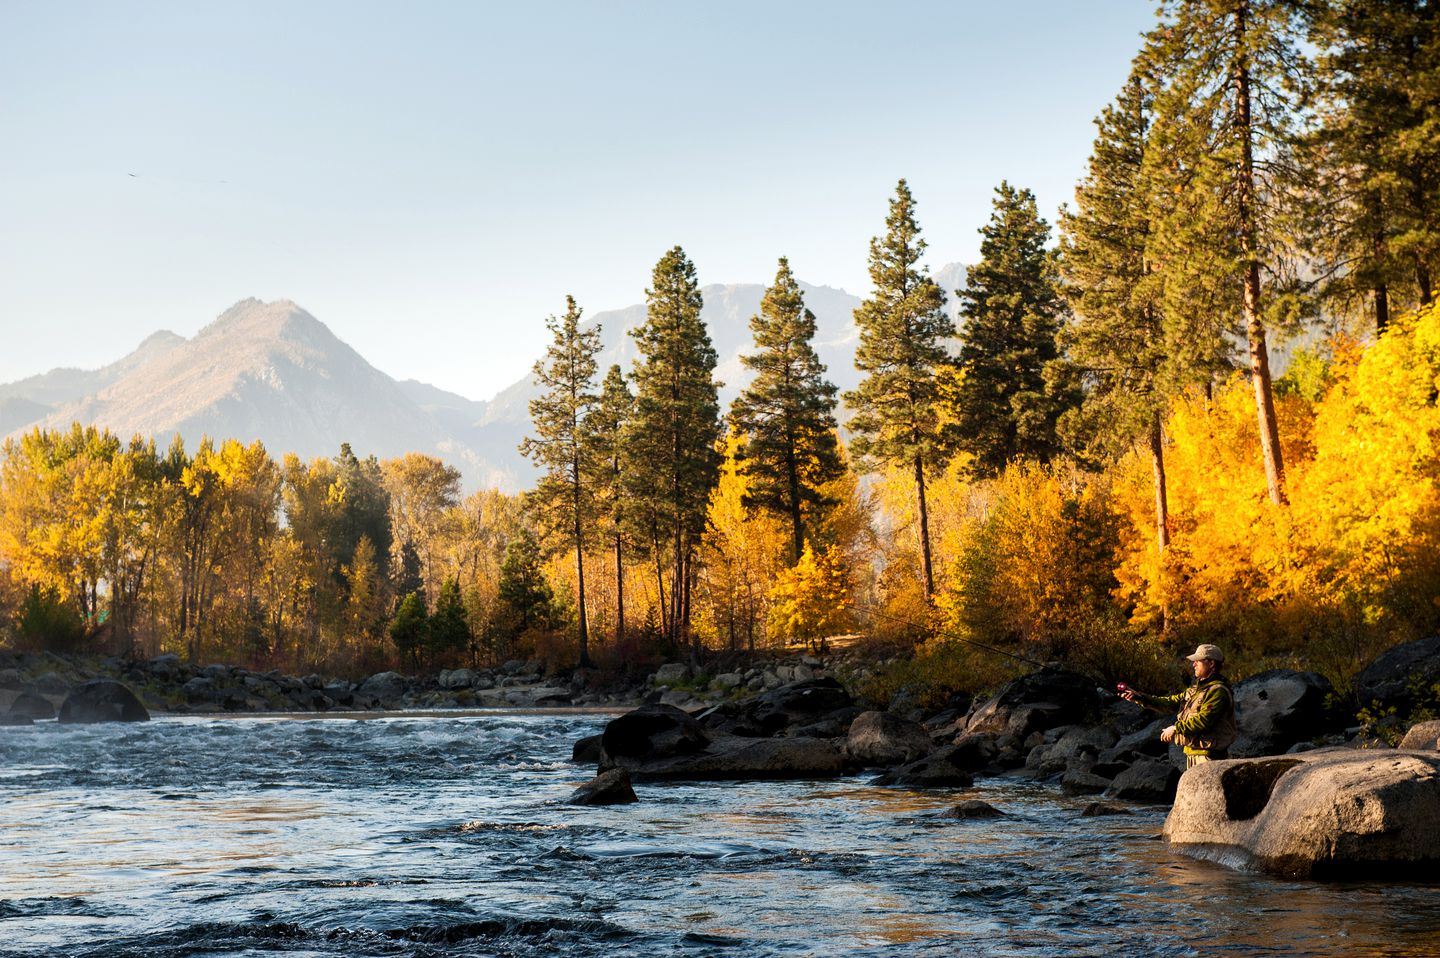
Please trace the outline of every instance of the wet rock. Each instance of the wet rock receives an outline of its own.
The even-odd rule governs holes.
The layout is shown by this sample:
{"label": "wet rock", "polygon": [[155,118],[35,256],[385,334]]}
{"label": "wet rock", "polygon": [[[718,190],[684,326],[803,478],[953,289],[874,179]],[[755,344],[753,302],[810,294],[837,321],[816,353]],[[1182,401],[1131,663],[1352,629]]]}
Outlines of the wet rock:
{"label": "wet rock", "polygon": [[601,743],[605,761],[622,764],[635,764],[697,754],[710,744],[711,738],[694,718],[682,710],[670,705],[662,704],[642,707],[611,720],[602,732]]}
{"label": "wet rock", "polygon": [[638,799],[633,789],[629,772],[623,768],[617,768],[599,774],[596,778],[575,791],[567,801],[569,805],[610,805],[636,803]]}
{"label": "wet rock", "polygon": [[[864,710],[856,706],[850,706],[830,713],[813,722],[785,730],[785,734],[800,737],[831,738],[847,737],[856,718],[863,714]],[[927,747],[933,747],[933,743],[927,743]]]}
{"label": "wet rock", "polygon": [[336,680],[325,685],[320,691],[329,700],[331,705],[352,706],[354,702],[355,687],[349,682],[342,680]]}
{"label": "wet rock", "polygon": [[1091,802],[1081,813],[1082,817],[1098,817],[1128,815],[1133,814],[1130,809],[1120,805],[1103,802]]}
{"label": "wet rock", "polygon": [[1414,687],[1426,687],[1440,682],[1440,635],[1399,645],[1385,652],[1357,675],[1354,684],[1357,699],[1363,707],[1377,701],[1382,707],[1393,707],[1403,714],[1408,713],[1416,705]]}
{"label": "wet rock", "polygon": [[1067,772],[1083,756],[1087,758],[1086,767],[1093,764],[1099,754],[1113,746],[1117,737],[1113,730],[1103,727],[1072,726],[1067,728],[1050,744],[1042,744],[1032,749],[1026,757],[1025,765],[1036,778],[1046,778]]}
{"label": "wet rock", "polygon": [[1398,748],[1406,750],[1440,750],[1440,719],[1420,723],[1410,728],[1399,744]]}
{"label": "wet rock", "polygon": [[634,780],[764,780],[833,778],[847,770],[847,759],[835,740],[793,737],[779,738],[754,738],[714,735],[702,751],[658,759],[643,759],[611,756],[606,745],[606,760],[629,770]]}
{"label": "wet rock", "polygon": [[582,738],[576,741],[572,749],[572,761],[584,764],[599,763],[603,757],[602,740],[602,735],[597,734]]}
{"label": "wet rock", "polygon": [[1067,770],[1062,777],[1060,783],[1062,791],[1068,795],[1081,795],[1102,793],[1111,786],[1113,780],[1094,773],[1093,766],[1089,768],[1080,765]]}
{"label": "wet rock", "polygon": [[1181,775],[1180,770],[1168,760],[1156,759],[1144,759],[1137,762],[1116,777],[1104,793],[1105,798],[1160,804],[1172,801]]}
{"label": "wet rock", "polygon": [[1238,737],[1230,751],[1235,758],[1282,753],[1295,744],[1312,738],[1328,729],[1326,697],[1333,691],[1330,682],[1318,673],[1271,669],[1234,684],[1233,689]]}
{"label": "wet rock", "polygon": [[873,779],[872,784],[878,785],[919,788],[968,787],[973,784],[973,776],[967,765],[974,757],[974,753],[960,746],[951,745],[940,749],[918,760],[891,770]]}
{"label": "wet rock", "polygon": [[56,717],[56,710],[53,704],[48,698],[32,692],[21,692],[10,705],[9,715],[24,717],[33,720],[48,720]]}
{"label": "wet rock", "polygon": [[689,667],[682,663],[667,663],[659,667],[652,677],[652,684],[657,687],[670,687],[687,681],[691,675]]}
{"label": "wet rock", "polygon": [[1379,875],[1391,880],[1410,875],[1433,877],[1440,854],[1440,755],[1421,752],[1372,751],[1340,748],[1311,751],[1281,758],[1241,759],[1207,763],[1186,772],[1164,830],[1165,838],[1185,852],[1234,865],[1251,865],[1288,878],[1352,879]]}
{"label": "wet rock", "polygon": [[1006,813],[987,802],[976,799],[963,801],[939,814],[939,818],[968,820],[1004,817]]}
{"label": "wet rock", "polygon": [[1007,683],[996,696],[974,707],[969,716],[965,732],[998,735],[1012,735],[1020,742],[1033,732],[1070,724],[1080,724],[1098,714],[1099,700],[1093,680],[1079,674],[1052,667],[1045,668]]}
{"label": "wet rock", "polygon": [[59,722],[63,724],[83,724],[118,721],[125,722],[148,721],[150,717],[148,712],[132,691],[120,683],[109,680],[92,680],[77,687],[66,697],[59,711]]}
{"label": "wet rock", "polygon": [[846,746],[847,754],[858,764],[864,767],[874,767],[900,765],[914,761],[932,751],[933,743],[930,736],[922,726],[887,712],[867,711],[855,718],[849,728]]}

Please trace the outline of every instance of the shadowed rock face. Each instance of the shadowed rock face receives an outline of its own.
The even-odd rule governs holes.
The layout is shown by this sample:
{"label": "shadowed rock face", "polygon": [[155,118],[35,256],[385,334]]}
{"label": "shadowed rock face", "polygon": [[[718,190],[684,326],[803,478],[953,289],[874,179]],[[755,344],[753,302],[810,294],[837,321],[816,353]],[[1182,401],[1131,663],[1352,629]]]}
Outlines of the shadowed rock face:
{"label": "shadowed rock face", "polygon": [[83,684],[72,691],[62,704],[58,718],[60,723],[84,724],[117,721],[129,722],[149,720],[149,713],[132,692],[121,683],[109,680],[95,680]]}
{"label": "shadowed rock face", "polygon": [[1440,754],[1379,750],[1328,749],[1271,759],[1218,761],[1185,772],[1163,834],[1182,851],[1230,864],[1245,862],[1286,878],[1346,879],[1374,875],[1428,874],[1440,863]]}

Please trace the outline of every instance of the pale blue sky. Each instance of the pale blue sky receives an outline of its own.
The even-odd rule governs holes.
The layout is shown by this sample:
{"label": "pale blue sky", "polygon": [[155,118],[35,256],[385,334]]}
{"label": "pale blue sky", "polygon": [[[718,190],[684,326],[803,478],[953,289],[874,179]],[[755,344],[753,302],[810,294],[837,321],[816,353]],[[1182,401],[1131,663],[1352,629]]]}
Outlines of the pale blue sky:
{"label": "pale blue sky", "polygon": [[897,178],[909,178],[935,266],[975,258],[993,187],[1003,178],[1034,189],[1048,218],[1070,196],[1090,148],[1094,116],[1117,91],[1155,9],[1151,0],[888,3],[455,3],[261,2],[89,3],[0,1],[0,383],[60,365],[93,367],[115,359],[160,327],[190,336],[237,299],[295,299],[385,372],[484,399],[524,374],[545,343],[543,316],[562,310],[568,292],[590,313],[640,302],[656,259],[676,242],[686,247],[703,283],[767,282],[784,254],[801,279],[865,294],[867,240],[879,231]]}

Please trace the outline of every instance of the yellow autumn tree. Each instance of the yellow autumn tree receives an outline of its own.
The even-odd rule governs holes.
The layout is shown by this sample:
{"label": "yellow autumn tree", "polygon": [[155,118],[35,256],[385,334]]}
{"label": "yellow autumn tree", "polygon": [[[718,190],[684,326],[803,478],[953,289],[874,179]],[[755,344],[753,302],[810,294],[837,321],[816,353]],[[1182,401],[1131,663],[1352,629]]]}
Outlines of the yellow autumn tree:
{"label": "yellow autumn tree", "polygon": [[797,563],[779,574],[769,593],[771,604],[768,623],[770,634],[789,643],[802,642],[818,653],[826,651],[826,638],[851,629],[853,604],[850,581],[841,554],[832,548],[816,553],[808,544]]}

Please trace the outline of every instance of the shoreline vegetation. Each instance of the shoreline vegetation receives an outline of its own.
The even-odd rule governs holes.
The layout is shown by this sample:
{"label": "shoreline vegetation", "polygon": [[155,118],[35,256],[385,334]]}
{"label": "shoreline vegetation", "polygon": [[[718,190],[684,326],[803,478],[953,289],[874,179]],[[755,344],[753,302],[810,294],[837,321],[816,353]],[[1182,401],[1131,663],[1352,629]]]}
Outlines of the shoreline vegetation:
{"label": "shoreline vegetation", "polygon": [[[815,323],[785,256],[751,324],[750,379],[729,411],[721,408],[696,266],[679,245],[663,253],[650,277],[632,368],[597,368],[597,336],[572,297],[554,318],[523,449],[540,471],[531,493],[463,492],[456,469],[420,453],[382,461],[342,443],[337,456],[306,461],[230,437],[120,437],[93,427],[27,432],[0,449],[0,649],[168,663],[200,682],[203,663],[220,661],[251,690],[323,675],[318,696],[387,673],[471,673],[506,689],[509,662],[532,663],[576,694],[638,686],[668,662],[708,676],[750,674],[797,645],[823,657],[832,636],[855,632],[861,696],[892,711],[937,711],[990,694],[1041,663],[1057,663],[1099,685],[1175,686],[1177,653],[1204,641],[1222,645],[1237,679],[1279,668],[1320,674],[1347,723],[1392,730],[1440,709],[1440,678],[1421,671],[1407,699],[1367,699],[1356,677],[1378,655],[1440,632],[1440,316],[1432,278],[1440,256],[1440,142],[1430,129],[1440,104],[1440,23],[1425,6],[1335,0],[1299,8],[1276,0],[1166,0],[1114,102],[1097,118],[1095,148],[1055,235],[1028,189],[1002,181],[963,287],[947,291],[928,274],[916,195],[902,178],[868,250],[872,291],[855,314],[860,385],[841,399],[814,352]],[[1271,375],[1271,341],[1288,344],[1285,372]]]}

